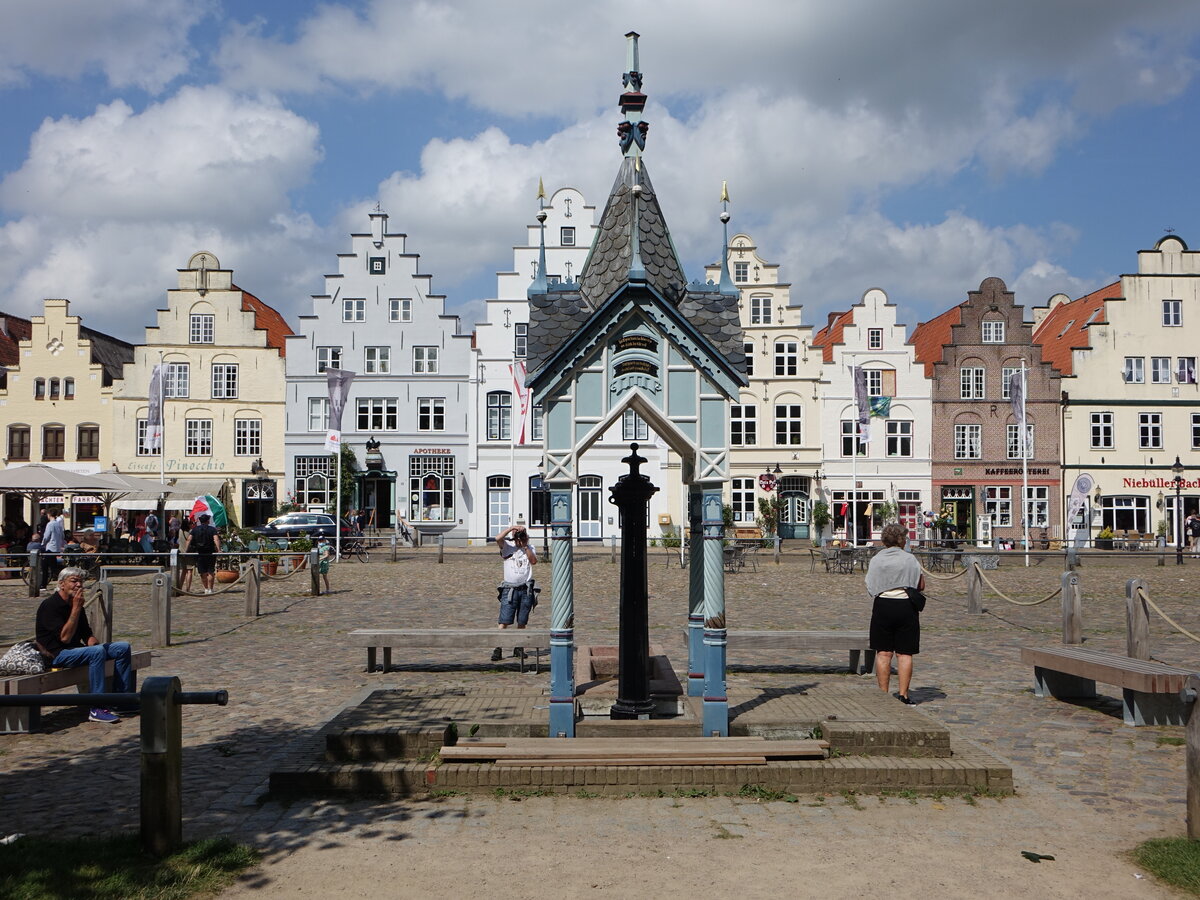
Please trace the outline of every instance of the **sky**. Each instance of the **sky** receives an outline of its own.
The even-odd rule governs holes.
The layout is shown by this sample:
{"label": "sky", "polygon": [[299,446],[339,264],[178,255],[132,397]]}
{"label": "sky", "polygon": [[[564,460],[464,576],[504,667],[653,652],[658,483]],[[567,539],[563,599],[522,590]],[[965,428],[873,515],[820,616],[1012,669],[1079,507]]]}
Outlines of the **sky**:
{"label": "sky", "polygon": [[885,290],[910,328],[963,300],[986,276],[1002,277],[1027,310],[1059,292],[1078,297],[1136,269],[1136,255],[1171,230],[1200,249],[1199,17],[1193,0],[1012,0],[990,4],[945,0],[654,0],[508,0],[223,0],[2,0],[0,21],[0,309],[24,317],[40,313],[43,298],[67,298],[86,325],[138,343],[192,253],[211,250],[240,286],[281,311],[294,326],[378,203],[468,332],[534,218],[537,185],[578,187],[601,210],[620,163],[616,132],[627,31],[638,31],[650,133],[644,158],[689,279],[720,253],[720,188],[728,181],[732,232],[750,233],[766,260],[778,263],[807,324],[820,325],[875,286]]}

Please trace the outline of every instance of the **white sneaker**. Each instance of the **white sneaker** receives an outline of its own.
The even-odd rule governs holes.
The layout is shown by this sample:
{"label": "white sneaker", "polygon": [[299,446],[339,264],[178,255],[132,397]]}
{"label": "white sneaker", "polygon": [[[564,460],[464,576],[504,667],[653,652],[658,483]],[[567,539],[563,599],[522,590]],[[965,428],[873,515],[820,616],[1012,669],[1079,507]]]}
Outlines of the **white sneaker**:
{"label": "white sneaker", "polygon": [[213,593],[212,589],[208,588],[204,588],[204,594],[209,595]]}

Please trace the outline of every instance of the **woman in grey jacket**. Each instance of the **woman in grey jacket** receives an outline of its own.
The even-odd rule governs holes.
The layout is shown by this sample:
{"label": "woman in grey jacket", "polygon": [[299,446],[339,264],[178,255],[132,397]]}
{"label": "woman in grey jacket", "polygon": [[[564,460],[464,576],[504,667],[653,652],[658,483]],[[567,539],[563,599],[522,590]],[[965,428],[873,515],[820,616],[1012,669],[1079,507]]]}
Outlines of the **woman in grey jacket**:
{"label": "woman in grey jacket", "polygon": [[876,652],[875,671],[879,687],[885,692],[889,692],[892,657],[895,653],[899,682],[898,700],[906,704],[914,704],[909,695],[914,656],[919,652],[920,630],[919,613],[909,598],[906,588],[924,589],[924,579],[918,559],[906,550],[907,530],[899,524],[888,524],[882,531],[881,538],[884,548],[872,558],[866,576],[866,588],[873,601],[869,638],[870,648]]}

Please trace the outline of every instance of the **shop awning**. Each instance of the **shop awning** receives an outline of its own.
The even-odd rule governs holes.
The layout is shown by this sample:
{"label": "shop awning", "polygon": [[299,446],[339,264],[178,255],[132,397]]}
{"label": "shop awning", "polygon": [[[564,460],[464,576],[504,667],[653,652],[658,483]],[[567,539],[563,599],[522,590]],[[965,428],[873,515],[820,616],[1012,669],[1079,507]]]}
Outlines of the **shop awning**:
{"label": "shop awning", "polygon": [[[196,498],[208,494],[220,497],[225,487],[225,479],[177,479],[174,484],[168,484],[167,489],[168,493],[164,503],[164,508],[170,510],[190,510]],[[157,509],[160,494],[156,492],[136,492],[114,502],[114,507],[130,510],[148,510]]]}

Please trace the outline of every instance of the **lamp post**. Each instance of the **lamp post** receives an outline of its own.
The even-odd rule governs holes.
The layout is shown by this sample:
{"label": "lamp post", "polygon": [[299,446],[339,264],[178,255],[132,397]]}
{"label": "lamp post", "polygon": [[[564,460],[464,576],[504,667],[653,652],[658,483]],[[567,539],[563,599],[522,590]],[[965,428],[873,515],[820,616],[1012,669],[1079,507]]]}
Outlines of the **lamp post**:
{"label": "lamp post", "polygon": [[1183,476],[1184,468],[1177,454],[1175,462],[1171,468],[1176,500],[1173,518],[1176,531],[1176,564],[1182,566],[1183,564],[1182,525],[1180,520],[1181,506],[1181,491],[1183,483]]}
{"label": "lamp post", "polygon": [[[548,535],[550,530],[549,523],[549,502],[548,498],[549,492],[545,482],[543,468],[539,466],[536,473],[537,486],[535,490],[541,499],[539,504],[541,512],[541,521],[543,542],[543,560],[549,560],[549,553]],[[533,516],[529,516],[532,524]]]}
{"label": "lamp post", "polygon": [[[1093,509],[1099,512],[1102,498],[1102,493],[1099,485],[1097,483],[1093,497],[1094,500]],[[1101,530],[1103,530],[1103,523],[1101,519]],[[1095,549],[1095,544],[1093,540],[1093,549]]]}

